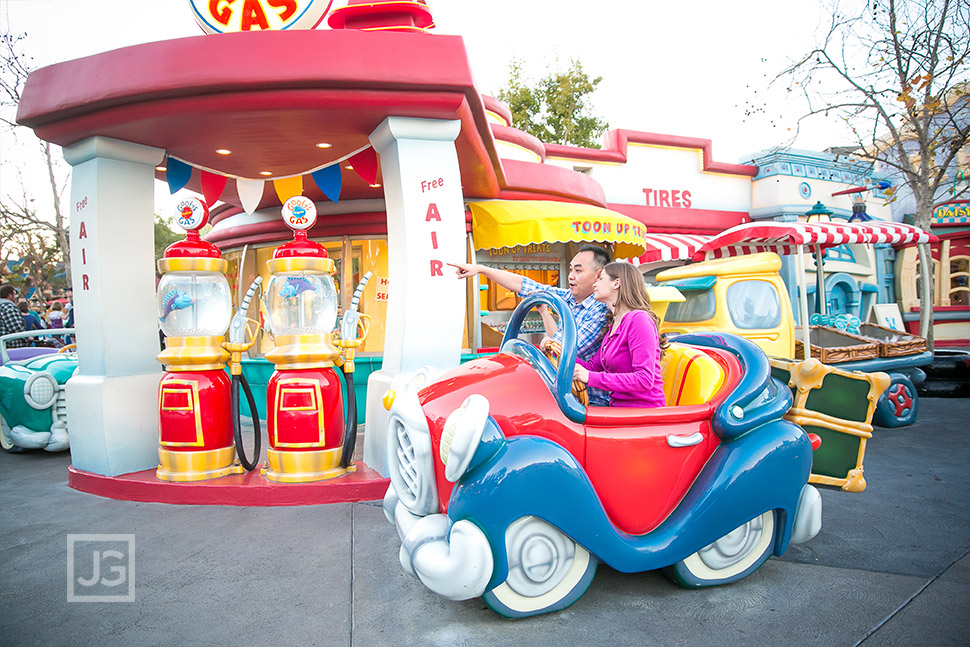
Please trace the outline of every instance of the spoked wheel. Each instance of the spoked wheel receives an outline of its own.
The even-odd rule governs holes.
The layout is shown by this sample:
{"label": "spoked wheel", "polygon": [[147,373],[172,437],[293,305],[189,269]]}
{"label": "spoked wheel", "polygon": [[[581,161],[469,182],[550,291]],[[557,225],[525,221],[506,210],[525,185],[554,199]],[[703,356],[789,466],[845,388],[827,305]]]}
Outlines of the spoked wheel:
{"label": "spoked wheel", "polygon": [[535,517],[529,516],[514,521],[506,531],[506,545],[509,563],[509,572],[506,581],[482,596],[487,604],[496,612],[507,617],[525,617],[565,609],[585,593],[595,574],[598,560],[584,548],[553,526]]}
{"label": "spoked wheel", "polygon": [[771,554],[775,531],[775,516],[773,511],[769,511],[751,520],[685,559],[664,569],[664,573],[674,581],[686,588],[696,588],[724,584],[743,579],[763,564]]}
{"label": "spoked wheel", "polygon": [[918,413],[918,392],[909,377],[893,373],[891,383],[877,403],[873,418],[873,425],[892,428],[910,425],[914,422]]}

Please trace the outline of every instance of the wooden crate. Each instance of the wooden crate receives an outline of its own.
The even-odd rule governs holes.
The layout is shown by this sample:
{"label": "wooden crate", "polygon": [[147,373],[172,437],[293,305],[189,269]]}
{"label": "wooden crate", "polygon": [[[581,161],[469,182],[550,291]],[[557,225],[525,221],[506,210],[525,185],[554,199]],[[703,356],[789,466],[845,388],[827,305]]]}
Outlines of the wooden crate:
{"label": "wooden crate", "polygon": [[[879,342],[871,339],[826,326],[810,326],[809,331],[811,347],[811,356],[826,364],[873,359],[879,357]],[[796,347],[795,351],[796,359],[804,359],[803,341],[796,339]]]}
{"label": "wooden crate", "polygon": [[860,326],[860,335],[876,340],[879,344],[879,357],[895,357],[922,353],[927,350],[927,339],[872,323],[865,323]]}

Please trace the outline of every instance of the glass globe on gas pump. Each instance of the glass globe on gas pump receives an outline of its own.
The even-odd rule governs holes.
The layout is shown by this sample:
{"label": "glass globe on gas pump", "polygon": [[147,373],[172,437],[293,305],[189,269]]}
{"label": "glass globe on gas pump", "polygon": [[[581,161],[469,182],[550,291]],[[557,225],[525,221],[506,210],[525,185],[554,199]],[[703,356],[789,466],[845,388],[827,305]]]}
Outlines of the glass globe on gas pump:
{"label": "glass globe on gas pump", "polygon": [[227,263],[216,246],[201,239],[198,232],[208,221],[208,209],[199,199],[191,198],[179,201],[176,211],[176,223],[186,231],[186,238],[169,246],[157,264],[161,275],[157,290],[158,315],[161,329],[165,336],[165,348],[157,357],[167,371],[159,386],[159,466],[155,473],[158,479],[169,481],[195,481],[216,478],[240,471],[233,464],[234,453],[233,432],[230,415],[230,383],[224,369],[229,354],[221,344],[229,324],[232,304],[229,286],[225,276]]}

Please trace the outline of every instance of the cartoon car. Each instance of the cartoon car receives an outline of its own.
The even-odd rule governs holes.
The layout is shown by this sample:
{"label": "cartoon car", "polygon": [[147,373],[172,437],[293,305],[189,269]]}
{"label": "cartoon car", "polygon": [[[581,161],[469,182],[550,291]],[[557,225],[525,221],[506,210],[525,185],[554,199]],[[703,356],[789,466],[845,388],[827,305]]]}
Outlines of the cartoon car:
{"label": "cartoon car", "polygon": [[[78,365],[77,356],[66,347],[57,352],[52,349],[14,349],[8,352],[4,344],[0,343],[0,351],[3,361],[0,367],[0,445],[4,450],[13,452],[28,449],[43,449],[50,452],[64,451],[69,448],[66,403],[64,385],[74,374]],[[19,350],[45,352],[25,359],[11,359]],[[31,335],[58,334],[73,333],[73,329],[59,329],[55,331],[32,331]],[[25,334],[16,333],[2,338],[0,342]]]}
{"label": "cartoon car", "polygon": [[[662,366],[668,406],[654,409],[583,407],[571,392],[576,328],[562,301],[546,291],[528,296],[513,313],[499,354],[466,363],[425,386],[432,375],[426,368],[397,384],[386,394],[390,485],[382,505],[401,538],[400,560],[403,568],[441,596],[457,600],[483,596],[490,608],[507,617],[522,617],[564,609],[584,594],[600,561],[624,573],[663,568],[670,578],[688,588],[732,583],[754,572],[771,554],[782,555],[790,543],[810,540],[821,527],[821,502],[817,490],[807,482],[812,462],[813,441],[802,428],[781,418],[793,402],[790,390],[771,378],[766,354],[749,341],[729,333],[681,334],[666,352]],[[563,330],[563,356],[557,369],[537,348],[516,338],[526,312],[543,302],[559,312]]]}

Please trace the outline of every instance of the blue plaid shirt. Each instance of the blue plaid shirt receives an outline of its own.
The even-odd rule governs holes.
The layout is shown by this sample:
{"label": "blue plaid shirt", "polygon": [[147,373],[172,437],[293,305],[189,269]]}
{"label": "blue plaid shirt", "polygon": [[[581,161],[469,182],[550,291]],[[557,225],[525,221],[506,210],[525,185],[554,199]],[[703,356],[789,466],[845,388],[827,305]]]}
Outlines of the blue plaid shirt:
{"label": "blue plaid shirt", "polygon": [[[591,295],[579,303],[568,289],[546,286],[524,276],[521,290],[519,296],[524,297],[538,290],[547,290],[563,298],[573,316],[577,329],[577,357],[587,361],[599,347],[599,342],[608,311],[606,305],[597,301]],[[588,388],[590,405],[599,406],[609,406],[609,392],[598,389]],[[562,327],[559,327],[552,340],[562,344]]]}

